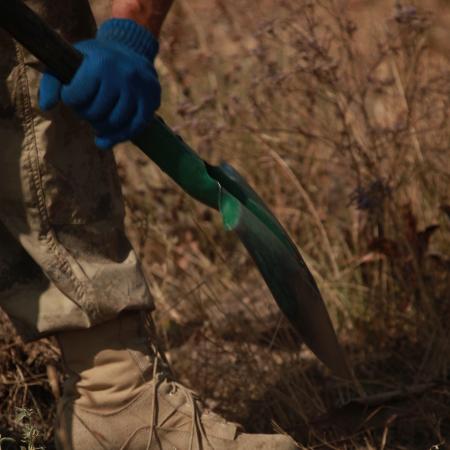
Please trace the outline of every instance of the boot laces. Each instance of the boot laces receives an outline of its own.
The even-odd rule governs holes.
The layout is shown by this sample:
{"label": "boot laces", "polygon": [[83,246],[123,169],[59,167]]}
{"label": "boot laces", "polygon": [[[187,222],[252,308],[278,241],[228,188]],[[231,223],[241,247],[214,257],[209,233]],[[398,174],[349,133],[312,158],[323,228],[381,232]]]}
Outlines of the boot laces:
{"label": "boot laces", "polygon": [[[165,356],[153,342],[149,343],[154,354],[153,375],[153,390],[151,410],[149,439],[145,450],[150,450],[153,441],[155,437],[155,430],[157,426],[157,397],[159,385],[164,381],[168,383],[170,387],[169,395],[179,391],[183,393],[187,403],[190,407],[192,420],[189,441],[189,446],[187,450],[192,450],[196,448],[200,450],[202,446],[201,436],[206,441],[209,441],[201,420],[200,399],[196,392],[175,381],[169,364]],[[197,445],[194,447],[194,442]]]}

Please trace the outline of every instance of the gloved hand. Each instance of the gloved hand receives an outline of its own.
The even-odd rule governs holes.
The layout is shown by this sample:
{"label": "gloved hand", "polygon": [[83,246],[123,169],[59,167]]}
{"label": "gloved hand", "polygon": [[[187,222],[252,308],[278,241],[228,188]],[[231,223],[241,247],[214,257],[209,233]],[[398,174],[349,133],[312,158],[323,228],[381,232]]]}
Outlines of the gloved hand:
{"label": "gloved hand", "polygon": [[129,19],[109,19],[99,29],[95,39],[78,42],[75,47],[85,55],[82,64],[69,84],[64,85],[48,71],[41,78],[39,104],[41,109],[48,110],[56,106],[61,101],[75,110],[80,117],[91,123],[96,133],[96,145],[103,149],[107,149],[118,143],[129,139],[144,129],[152,119],[155,110],[160,106],[161,90],[154,64],[154,60],[159,48],[157,40],[146,28]]}

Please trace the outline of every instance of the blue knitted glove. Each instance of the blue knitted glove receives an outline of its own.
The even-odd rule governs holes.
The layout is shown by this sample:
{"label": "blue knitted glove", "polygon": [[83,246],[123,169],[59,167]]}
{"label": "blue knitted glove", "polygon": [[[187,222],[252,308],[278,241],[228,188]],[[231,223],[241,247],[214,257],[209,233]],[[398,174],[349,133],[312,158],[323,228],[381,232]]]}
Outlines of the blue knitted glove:
{"label": "blue knitted glove", "polygon": [[41,78],[39,105],[41,109],[48,110],[54,107],[61,101],[75,110],[81,118],[87,120],[95,129],[97,146],[105,150],[119,142],[126,141],[144,129],[152,119],[155,111],[160,105],[161,89],[154,66],[154,60],[159,48],[157,40],[146,28],[129,19],[109,19],[99,29],[95,39],[78,42],[75,47],[85,55],[82,64],[69,84],[64,85],[48,71]]}

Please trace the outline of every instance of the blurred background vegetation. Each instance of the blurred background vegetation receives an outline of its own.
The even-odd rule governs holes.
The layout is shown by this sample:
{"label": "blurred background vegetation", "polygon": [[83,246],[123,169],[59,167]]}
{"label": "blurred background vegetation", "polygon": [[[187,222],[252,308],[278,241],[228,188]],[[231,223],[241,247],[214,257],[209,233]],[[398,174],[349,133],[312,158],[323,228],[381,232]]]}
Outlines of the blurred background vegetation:
{"label": "blurred background vegetation", "polygon": [[[403,5],[395,1],[293,0],[177,0],[161,39],[162,47],[158,67],[164,89],[162,116],[204,159],[216,163],[225,160],[234,165],[258,191],[293,236],[318,283],[356,377],[352,383],[337,379],[312,356],[281,316],[251,261],[234,235],[224,232],[217,214],[189,198],[129,143],[115,149],[127,208],[126,229],[141,259],[158,307],[155,315],[164,348],[178,378],[199,392],[213,408],[253,432],[284,431],[292,435],[303,449],[450,449],[450,189],[450,65],[438,51],[448,44],[432,34],[437,1]],[[24,425],[15,421],[17,407],[33,408],[35,425],[50,449],[54,396],[58,397],[61,374],[58,351],[51,339],[23,346],[3,316],[0,337],[0,422],[2,433],[20,433]],[[99,21],[108,14],[108,0],[92,0]]]}

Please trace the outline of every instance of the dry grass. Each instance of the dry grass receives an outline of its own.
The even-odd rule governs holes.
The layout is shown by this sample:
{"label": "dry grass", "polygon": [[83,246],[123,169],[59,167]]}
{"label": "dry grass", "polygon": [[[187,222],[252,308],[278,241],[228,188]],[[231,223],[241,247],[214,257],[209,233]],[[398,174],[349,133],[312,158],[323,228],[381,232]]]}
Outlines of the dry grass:
{"label": "dry grass", "polygon": [[[376,10],[345,9],[345,2],[288,0],[179,1],[165,31],[159,67],[165,89],[163,115],[207,161],[228,160],[244,174],[267,201],[298,244],[321,289],[359,382],[353,385],[334,378],[300,344],[280,316],[254,268],[235,237],[222,231],[219,217],[187,197],[136,151],[126,145],[117,152],[128,210],[127,223],[131,239],[141,257],[158,305],[157,320],[167,353],[179,377],[202,393],[209,403],[230,418],[243,422],[251,432],[268,432],[280,428],[292,434],[304,448],[357,449],[441,449],[450,447],[449,328],[450,257],[449,127],[450,75],[448,64],[427,48],[426,23],[407,9],[397,10],[397,22],[388,2],[379,2]],[[50,353],[33,360],[33,346],[23,347],[6,332],[1,346],[0,397],[3,426],[12,427],[13,406],[31,406],[39,410],[44,437],[50,436],[51,396],[46,380],[46,365],[58,366],[50,343],[38,347]]]}

